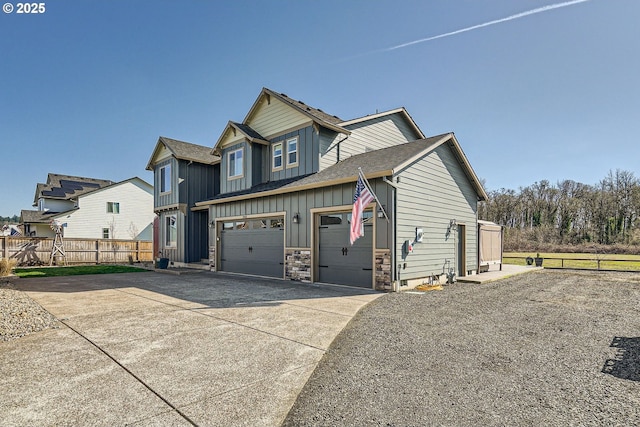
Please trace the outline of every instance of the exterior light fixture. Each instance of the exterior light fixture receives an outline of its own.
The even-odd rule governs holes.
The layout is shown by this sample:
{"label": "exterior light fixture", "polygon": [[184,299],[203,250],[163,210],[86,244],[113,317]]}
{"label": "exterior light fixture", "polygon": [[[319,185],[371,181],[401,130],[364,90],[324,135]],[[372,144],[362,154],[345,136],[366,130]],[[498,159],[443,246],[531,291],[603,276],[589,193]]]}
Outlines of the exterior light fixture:
{"label": "exterior light fixture", "polygon": [[299,213],[295,213],[292,219],[293,223],[295,224],[299,224],[300,222],[300,217]]}

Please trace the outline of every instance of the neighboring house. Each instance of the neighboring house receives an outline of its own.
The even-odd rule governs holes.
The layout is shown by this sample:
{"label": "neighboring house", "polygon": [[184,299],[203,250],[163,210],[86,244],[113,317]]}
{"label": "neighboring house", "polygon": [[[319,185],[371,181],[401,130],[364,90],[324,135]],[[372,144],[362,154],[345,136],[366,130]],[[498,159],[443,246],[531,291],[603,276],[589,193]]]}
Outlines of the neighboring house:
{"label": "neighboring house", "polygon": [[[211,197],[186,206],[190,212],[202,212],[208,219],[209,262],[213,270],[289,279],[352,285],[378,289],[396,290],[446,278],[451,271],[461,276],[477,272],[477,202],[487,197],[453,133],[427,138],[403,108],[346,121],[266,88],[260,94],[242,122],[229,122],[211,151],[219,160],[219,190]],[[349,233],[354,191],[360,167],[368,179],[382,206],[372,203],[365,212],[365,235],[350,246]],[[186,234],[184,240],[202,238],[193,234]],[[384,218],[383,209],[390,220]]]}
{"label": "neighboring house", "polygon": [[194,211],[190,209],[196,202],[209,199],[219,192],[220,181],[219,176],[219,157],[213,155],[210,148],[164,137],[160,137],[145,169],[154,171],[154,210],[160,219],[156,237],[159,252],[162,257],[171,259],[174,263],[187,263],[208,262],[208,220],[206,211]]}
{"label": "neighboring house", "polygon": [[153,187],[137,176],[120,182],[54,174],[49,174],[47,183],[37,185],[34,203],[39,209],[35,211],[22,210],[21,221],[25,235],[41,237],[53,237],[55,234],[50,225],[53,220],[64,223],[64,236],[68,238],[103,239],[153,240],[153,222],[155,215],[153,211]]}

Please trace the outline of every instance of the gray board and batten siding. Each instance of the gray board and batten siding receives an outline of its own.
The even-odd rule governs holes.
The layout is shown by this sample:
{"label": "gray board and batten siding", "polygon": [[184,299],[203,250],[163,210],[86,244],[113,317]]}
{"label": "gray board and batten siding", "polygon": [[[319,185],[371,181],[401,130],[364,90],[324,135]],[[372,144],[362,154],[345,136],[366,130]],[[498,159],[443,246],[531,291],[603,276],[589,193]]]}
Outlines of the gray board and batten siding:
{"label": "gray board and batten siding", "polygon": [[[176,172],[178,168],[178,159],[171,157],[157,163],[154,167],[155,172],[154,175],[154,189],[155,193],[154,202],[154,209],[157,210],[170,206],[175,206],[179,203],[178,192],[173,189],[178,189],[178,175]],[[171,169],[170,180],[171,191],[165,192],[160,192],[161,184],[161,175],[159,172],[162,167],[170,166]]]}
{"label": "gray board and batten siding", "polygon": [[[155,172],[154,177],[155,188],[154,207],[160,218],[159,232],[160,246],[163,256],[175,262],[198,262],[208,257],[208,220],[206,211],[191,211],[189,208],[199,201],[209,199],[219,191],[219,165],[207,165],[171,157],[159,162],[154,167]],[[177,241],[175,246],[166,246],[166,218],[172,215],[176,216]],[[171,183],[170,191],[160,193],[160,169],[168,165],[171,167],[170,179]]]}
{"label": "gray board and batten siding", "polygon": [[[209,216],[211,220],[217,221],[216,225],[228,218],[239,218],[266,215],[278,215],[284,212],[288,213],[285,219],[285,248],[303,248],[310,249],[312,244],[312,209],[330,209],[335,207],[342,211],[350,211],[353,201],[355,182],[343,184],[287,193],[214,204],[209,207]],[[376,221],[376,247],[382,249],[390,248],[391,228],[385,219]],[[381,203],[390,206],[392,194],[388,185],[379,179],[369,181]],[[294,223],[292,219],[294,214],[298,214],[300,219],[298,223]],[[210,235],[211,242],[215,241],[216,235],[213,229]]]}
{"label": "gray board and batten siding", "polygon": [[[262,160],[263,164],[262,173],[263,182],[273,181],[306,175],[319,171],[319,134],[314,130],[313,126],[307,126],[302,128],[271,139],[271,145],[264,150]],[[286,141],[292,138],[298,138],[298,162],[297,166],[287,166],[287,152]],[[283,143],[283,153],[282,168],[278,170],[273,170],[272,165],[272,149],[273,145],[279,143]]]}
{"label": "gray board and batten siding", "polygon": [[[185,234],[184,230],[185,224],[185,216],[179,209],[163,211],[158,213],[159,219],[159,228],[158,233],[160,241],[160,245],[159,246],[161,254],[158,254],[163,258],[168,258],[174,262],[184,262],[185,256]],[[176,220],[175,226],[176,228],[176,246],[166,246],[167,236],[166,224],[167,218],[175,214]]]}
{"label": "gray board and batten siding", "polygon": [[[220,172],[225,175],[221,181],[220,194],[226,194],[244,190],[263,183],[285,179],[317,172],[319,168],[319,154],[320,138],[318,133],[314,130],[313,126],[306,126],[282,135],[272,138],[269,145],[266,145],[244,141],[225,147],[222,151],[221,167]],[[243,148],[243,176],[236,178],[228,178],[229,164],[229,153],[234,151]],[[287,166],[287,154],[286,140],[294,137],[298,138],[297,151],[298,161],[296,166]],[[277,143],[283,143],[282,169],[274,170],[272,166],[272,146]],[[204,198],[200,200],[208,200]]]}

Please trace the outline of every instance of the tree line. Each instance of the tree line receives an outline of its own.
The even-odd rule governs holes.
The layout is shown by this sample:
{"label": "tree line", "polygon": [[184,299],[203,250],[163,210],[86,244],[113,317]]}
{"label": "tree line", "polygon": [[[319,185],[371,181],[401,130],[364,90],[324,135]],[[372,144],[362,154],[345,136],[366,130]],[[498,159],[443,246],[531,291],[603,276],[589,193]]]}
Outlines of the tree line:
{"label": "tree line", "polygon": [[8,216],[6,217],[0,216],[0,224],[19,223],[20,219],[21,218],[17,215],[12,215],[14,216]]}
{"label": "tree line", "polygon": [[505,250],[536,250],[545,251],[554,246],[579,246],[583,248],[596,245],[605,246],[627,247],[626,252],[640,252],[640,181],[631,171],[617,170],[609,172],[607,176],[594,186],[568,180],[561,181],[554,184],[544,180],[518,190],[502,189],[488,192],[489,200],[479,205],[479,218],[497,223],[505,226]]}

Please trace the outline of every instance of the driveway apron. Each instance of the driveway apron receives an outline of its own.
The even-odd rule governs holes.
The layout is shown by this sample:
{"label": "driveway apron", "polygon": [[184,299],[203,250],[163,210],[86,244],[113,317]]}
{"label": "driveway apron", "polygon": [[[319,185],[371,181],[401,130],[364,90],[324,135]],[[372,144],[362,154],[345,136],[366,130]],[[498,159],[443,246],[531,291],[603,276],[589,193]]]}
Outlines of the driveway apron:
{"label": "driveway apron", "polygon": [[201,426],[275,426],[282,422],[302,388],[333,340],[359,309],[382,294],[363,289],[243,277],[204,272],[196,274],[176,275],[141,273],[18,280],[15,286],[24,291],[59,320],[59,327],[0,344],[1,425],[64,425]]}

